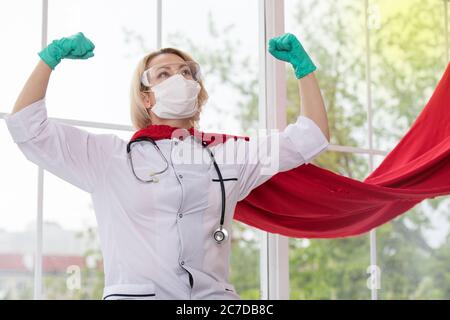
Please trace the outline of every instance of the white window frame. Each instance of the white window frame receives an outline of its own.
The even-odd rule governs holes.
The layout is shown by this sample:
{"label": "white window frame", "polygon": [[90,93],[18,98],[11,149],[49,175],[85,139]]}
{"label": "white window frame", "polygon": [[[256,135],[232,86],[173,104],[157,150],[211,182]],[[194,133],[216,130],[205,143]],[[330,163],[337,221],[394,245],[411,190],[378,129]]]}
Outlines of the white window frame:
{"label": "white window frame", "polygon": [[[259,107],[258,111],[259,119],[259,128],[268,130],[273,129],[283,130],[286,125],[286,75],[284,62],[278,61],[271,56],[267,50],[267,42],[273,37],[278,36],[284,33],[284,1],[270,0],[259,0]],[[276,234],[260,231],[260,285],[261,299],[275,300],[285,300],[289,299],[289,282],[288,237]]]}

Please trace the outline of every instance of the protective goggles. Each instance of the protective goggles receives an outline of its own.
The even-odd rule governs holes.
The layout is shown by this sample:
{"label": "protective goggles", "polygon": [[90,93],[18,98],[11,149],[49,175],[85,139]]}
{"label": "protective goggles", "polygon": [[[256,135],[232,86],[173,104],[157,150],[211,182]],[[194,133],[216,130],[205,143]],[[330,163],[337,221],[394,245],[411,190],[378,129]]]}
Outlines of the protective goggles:
{"label": "protective goggles", "polygon": [[189,80],[193,80],[197,81],[202,80],[202,76],[199,64],[193,61],[187,61],[183,62],[164,64],[159,64],[155,65],[148,69],[144,71],[141,78],[141,82],[144,86],[149,87],[153,86],[163,81],[176,74],[180,74]]}

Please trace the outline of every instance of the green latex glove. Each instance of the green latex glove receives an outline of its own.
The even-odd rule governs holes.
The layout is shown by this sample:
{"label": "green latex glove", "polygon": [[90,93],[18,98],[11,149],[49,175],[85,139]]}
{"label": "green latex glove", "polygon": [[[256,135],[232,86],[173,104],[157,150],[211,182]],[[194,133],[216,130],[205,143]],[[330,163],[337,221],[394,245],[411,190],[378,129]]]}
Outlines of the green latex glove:
{"label": "green latex glove", "polygon": [[90,40],[86,38],[82,32],[78,32],[78,33],[69,37],[64,37],[58,40],[55,40],[40,52],[38,54],[43,61],[53,70],[60,62],[63,58],[76,59],[87,59],[94,56],[93,49],[94,51],[95,46]]}
{"label": "green latex glove", "polygon": [[290,33],[285,33],[284,35],[270,39],[268,49],[271,54],[276,58],[280,60],[288,62],[292,64],[297,80],[316,70],[316,67],[304,49],[299,41],[296,36]]}

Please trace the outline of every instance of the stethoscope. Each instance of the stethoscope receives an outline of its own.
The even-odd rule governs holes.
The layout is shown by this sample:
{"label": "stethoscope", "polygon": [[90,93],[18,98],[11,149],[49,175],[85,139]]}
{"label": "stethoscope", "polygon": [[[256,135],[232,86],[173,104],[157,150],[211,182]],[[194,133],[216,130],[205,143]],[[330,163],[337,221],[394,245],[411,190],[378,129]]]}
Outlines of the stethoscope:
{"label": "stethoscope", "polygon": [[[167,171],[169,167],[169,163],[154,140],[148,137],[140,137],[130,141],[127,145],[127,150],[128,158],[130,162],[133,174],[139,181],[147,183],[154,182],[158,182],[159,180],[157,176]],[[150,175],[152,180],[144,180],[138,177],[135,172],[132,160],[131,153],[131,146],[134,142],[145,141],[151,142],[155,149],[157,150],[161,157],[165,162],[165,167],[163,170],[156,172],[152,172]],[[213,153],[207,146],[206,142],[202,140],[202,145],[208,152],[210,156],[218,176],[221,188],[221,196],[222,200],[221,207],[221,213],[220,224],[218,228],[214,231],[212,235],[214,240],[219,244],[228,239],[228,234],[227,230],[223,227],[225,214],[225,188],[222,175]]]}

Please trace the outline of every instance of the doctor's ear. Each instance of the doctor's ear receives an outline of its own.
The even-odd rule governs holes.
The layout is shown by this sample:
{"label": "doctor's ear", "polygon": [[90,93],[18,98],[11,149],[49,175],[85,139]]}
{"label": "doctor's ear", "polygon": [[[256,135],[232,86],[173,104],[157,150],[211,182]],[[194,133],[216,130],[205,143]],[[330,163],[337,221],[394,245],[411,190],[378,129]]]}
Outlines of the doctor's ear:
{"label": "doctor's ear", "polygon": [[155,104],[155,100],[154,93],[150,90],[146,91],[142,91],[140,94],[146,108],[150,108],[151,107]]}

